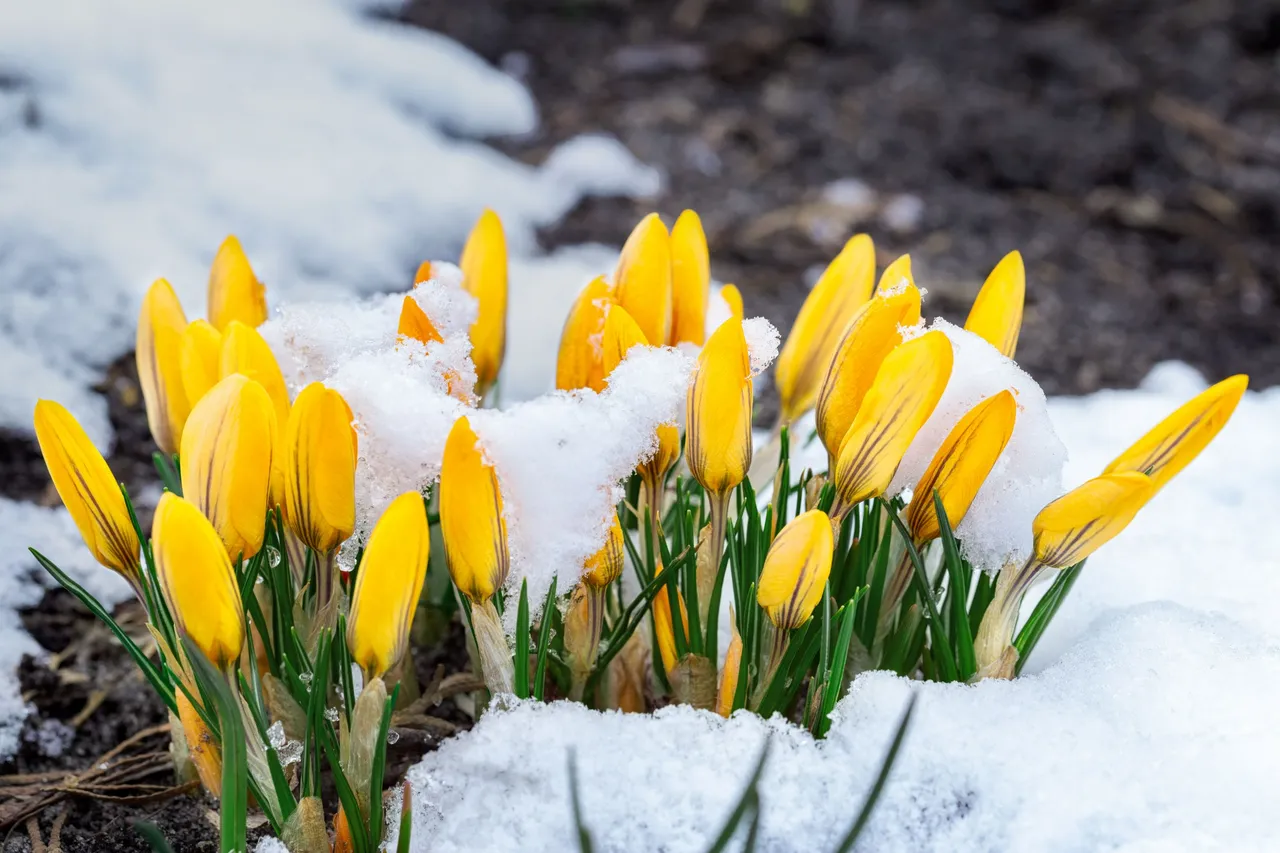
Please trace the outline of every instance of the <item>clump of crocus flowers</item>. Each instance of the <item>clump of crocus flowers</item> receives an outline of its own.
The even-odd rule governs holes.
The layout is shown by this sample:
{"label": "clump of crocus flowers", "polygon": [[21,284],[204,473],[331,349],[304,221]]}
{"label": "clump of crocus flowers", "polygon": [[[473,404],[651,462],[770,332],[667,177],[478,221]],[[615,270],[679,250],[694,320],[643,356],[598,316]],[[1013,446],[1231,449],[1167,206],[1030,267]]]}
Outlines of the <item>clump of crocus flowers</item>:
{"label": "clump of crocus flowers", "polygon": [[[53,481],[96,560],[127,579],[147,614],[151,642],[140,645],[59,568],[37,553],[42,564],[111,626],[170,710],[177,768],[223,799],[223,849],[244,850],[245,814],[252,803],[293,853],[378,850],[385,832],[383,776],[389,733],[397,720],[420,712],[411,641],[415,615],[428,607],[455,614],[466,631],[477,714],[492,700],[559,697],[636,713],[675,701],[719,712],[784,713],[822,736],[834,706],[858,672],[879,668],[946,682],[1015,677],[1091,554],[1116,535],[1224,426],[1248,385],[1243,375],[1227,379],[1187,402],[1087,482],[1044,507],[1033,521],[1034,553],[991,574],[970,566],[955,533],[1017,428],[1019,406],[1011,388],[980,399],[949,431],[906,500],[888,491],[907,452],[951,381],[954,349],[946,333],[920,330],[920,296],[906,255],[888,265],[877,280],[872,238],[854,235],[810,291],[777,360],[780,421],[760,449],[753,440],[754,377],[741,296],[731,284],[720,289],[729,316],[707,333],[711,281],[707,241],[697,214],[685,210],[670,229],[652,213],[628,237],[615,270],[585,285],[565,321],[555,367],[557,389],[597,393],[637,347],[683,346],[699,352],[682,422],[662,425],[625,486],[627,497],[602,524],[602,545],[583,565],[565,567],[542,602],[512,584],[502,481],[467,415],[457,418],[445,442],[438,482],[394,498],[363,541],[354,542],[359,444],[351,410],[338,392],[317,382],[292,392],[259,326],[267,317],[265,290],[234,236],[218,250],[209,279],[207,320],[189,321],[170,284],[158,279],[143,299],[136,358],[163,491],[148,537],[127,494],[70,413],[50,400],[37,404],[34,426]],[[476,225],[460,258],[464,287],[479,303],[470,336],[476,395],[450,375],[448,391],[468,407],[483,404],[498,375],[505,351],[507,258],[501,222],[487,210]],[[1022,258],[1014,251],[994,267],[964,326],[1010,360],[1016,354],[1026,286]],[[809,413],[829,463],[825,471],[792,471],[789,441]],[[428,345],[442,340],[434,320],[411,295],[405,298],[396,333]],[[443,597],[424,594],[434,538],[449,574]],[[1051,587],[1023,620],[1027,592],[1044,581]],[[338,552],[357,555],[350,572],[339,569]],[[433,277],[430,261],[414,275],[415,286]],[[337,806],[321,797],[331,780]]]}

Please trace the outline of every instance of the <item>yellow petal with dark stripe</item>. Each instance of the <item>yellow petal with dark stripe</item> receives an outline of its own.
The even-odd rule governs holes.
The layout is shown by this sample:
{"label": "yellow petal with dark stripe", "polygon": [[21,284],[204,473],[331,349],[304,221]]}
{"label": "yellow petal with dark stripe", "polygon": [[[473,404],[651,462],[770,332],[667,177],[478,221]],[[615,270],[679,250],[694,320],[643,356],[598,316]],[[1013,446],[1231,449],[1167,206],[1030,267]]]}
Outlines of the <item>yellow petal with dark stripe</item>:
{"label": "yellow petal with dark stripe", "polygon": [[839,450],[835,479],[838,501],[845,510],[862,500],[881,495],[889,485],[903,457],[919,430],[932,413],[950,377],[953,360],[952,344],[941,331],[935,330],[902,344],[885,358]]}
{"label": "yellow petal with dark stripe", "polygon": [[61,404],[41,399],[35,406],[34,427],[39,446],[54,485],[91,553],[99,563],[118,572],[139,589],[139,540],[131,521],[124,495],[108,465],[74,417]]}
{"label": "yellow petal with dark stripe", "polygon": [[661,344],[668,340],[671,324],[672,302],[672,260],[670,238],[666,227],[656,213],[651,213],[642,219],[632,231],[623,247],[614,275],[615,299],[637,322],[648,341]]}
{"label": "yellow petal with dark stripe", "polygon": [[601,346],[606,316],[613,302],[610,288],[604,277],[595,278],[579,292],[563,327],[558,350],[556,368],[556,389],[565,391],[588,388],[599,393],[605,388]]}
{"label": "yellow petal with dark stripe", "polygon": [[284,521],[302,542],[317,552],[327,553],[335,549],[353,533],[355,522],[355,476],[358,454],[358,440],[349,406],[339,393],[319,383],[311,383],[300,392],[290,415],[284,437],[282,458],[285,482]]}
{"label": "yellow petal with dark stripe", "polygon": [[1082,561],[1124,529],[1155,492],[1155,483],[1146,475],[1134,472],[1108,473],[1088,481],[1042,509],[1033,522],[1035,557],[1046,566],[1065,568]]}
{"label": "yellow petal with dark stripe", "polygon": [[162,496],[155,513],[152,536],[157,575],[170,610],[180,631],[188,637],[216,667],[225,668],[236,661],[244,644],[245,630],[242,606],[234,572],[222,543],[212,525],[194,504],[167,491]]}
{"label": "yellow petal with dark stripe", "polygon": [[920,315],[920,293],[914,285],[908,283],[892,296],[876,296],[859,310],[841,340],[827,370],[818,400],[816,422],[819,435],[830,456],[834,457],[883,361],[903,340],[899,328],[917,325]]}
{"label": "yellow petal with dark stripe", "polygon": [[834,546],[832,522],[825,512],[816,509],[805,512],[788,523],[774,540],[767,553],[758,586],[757,601],[780,630],[793,630],[807,622],[822,597],[830,573]]}
{"label": "yellow petal with dark stripe", "polygon": [[208,318],[214,327],[225,332],[231,321],[239,321],[254,329],[266,321],[268,314],[264,285],[257,279],[238,239],[232,234],[226,238],[220,247],[212,265],[208,285]]}
{"label": "yellow petal with dark stripe", "polygon": [[664,342],[670,345],[686,342],[701,346],[706,337],[706,316],[710,282],[709,254],[706,237],[699,216],[693,210],[686,210],[681,213],[671,231],[670,238],[672,269],[672,315],[670,333]]}
{"label": "yellow petal with dark stripe", "polygon": [[994,467],[1010,438],[1016,422],[1017,406],[1011,391],[1005,390],[978,403],[953,428],[935,454],[929,466],[914,488],[912,500],[906,511],[907,523],[917,544],[929,541],[941,535],[934,497],[935,491],[941,499],[952,530],[960,525],[983,483]]}
{"label": "yellow petal with dark stripe", "polygon": [[182,307],[170,284],[163,277],[153,283],[144,298],[140,312],[136,337],[136,361],[140,384],[146,406],[148,423],[154,440],[162,452],[171,455],[178,452],[182,430],[190,408],[183,386],[181,362],[182,339],[187,323]]}
{"label": "yellow petal with dark stripe", "polygon": [[624,565],[624,536],[616,512],[612,520],[606,541],[602,547],[586,561],[584,573],[582,579],[584,583],[597,589],[603,589],[621,577]]}
{"label": "yellow petal with dark stripe", "polygon": [[741,321],[745,319],[744,314],[744,302],[739,288],[733,284],[725,284],[720,291],[721,298],[726,302],[730,312],[730,316]]}
{"label": "yellow petal with dark stripe", "polygon": [[697,370],[687,394],[687,409],[685,454],[690,471],[702,486],[714,494],[723,494],[740,484],[750,467],[752,455],[751,420],[753,396],[748,349],[741,320],[730,319],[720,325],[712,334],[699,355]]}
{"label": "yellow petal with dark stripe", "polygon": [[348,622],[347,643],[353,659],[371,677],[381,677],[402,658],[407,647],[409,632],[427,570],[430,547],[430,535],[423,497],[415,491],[398,496],[382,514],[368,540],[357,573]]}
{"label": "yellow petal with dark stripe", "polygon": [[462,417],[455,423],[446,441],[440,477],[439,494],[440,522],[450,574],[459,590],[477,604],[488,600],[506,581],[509,565],[506,526],[501,492],[495,470],[483,458],[478,439],[467,417]]}
{"label": "yellow petal with dark stripe", "polygon": [[1247,388],[1248,377],[1244,374],[1233,376],[1214,385],[1180,407],[1109,464],[1103,473],[1135,471],[1149,475],[1158,491],[1194,459],[1226,425]]}
{"label": "yellow petal with dark stripe", "polygon": [[477,376],[476,391],[481,397],[496,381],[503,362],[505,351],[508,280],[508,252],[502,223],[494,211],[485,209],[470,233],[459,261],[465,289],[478,301],[478,315],[471,327],[472,356]]}
{"label": "yellow petal with dark stripe", "polygon": [[183,495],[202,511],[214,526],[232,561],[252,558],[260,550],[264,536],[274,449],[277,443],[277,426],[271,401],[262,386],[240,374],[233,374],[220,382],[202,398],[191,414],[183,438],[181,451]]}
{"label": "yellow petal with dark stripe", "polygon": [[660,485],[669,471],[680,458],[680,439],[678,427],[673,424],[663,424],[656,429],[657,448],[652,455],[648,457],[637,466],[637,471],[644,477]]}
{"label": "yellow petal with dark stripe", "polygon": [[183,690],[177,689],[175,693],[178,715],[190,760],[195,767],[201,783],[205,789],[215,797],[220,796],[222,767],[220,747],[212,732]]}
{"label": "yellow petal with dark stripe", "polygon": [[816,404],[825,373],[841,337],[856,313],[871,297],[875,281],[875,253],[870,236],[859,234],[850,239],[841,252],[826,269],[805,300],[777,360],[775,375],[781,402],[781,418],[784,423],[792,423]]}
{"label": "yellow petal with dark stripe", "polygon": [[985,339],[1009,359],[1015,356],[1023,315],[1025,295],[1025,269],[1020,252],[1014,251],[1006,255],[991,272],[975,300],[965,324],[965,329]]}
{"label": "yellow petal with dark stripe", "polygon": [[187,399],[192,409],[221,378],[220,364],[223,336],[214,326],[205,320],[197,319],[188,324],[182,336],[180,361],[182,384]]}
{"label": "yellow petal with dark stripe", "polygon": [[616,367],[635,346],[648,346],[648,340],[640,326],[623,306],[615,306],[609,310],[605,322],[602,343],[602,366],[606,380]]}

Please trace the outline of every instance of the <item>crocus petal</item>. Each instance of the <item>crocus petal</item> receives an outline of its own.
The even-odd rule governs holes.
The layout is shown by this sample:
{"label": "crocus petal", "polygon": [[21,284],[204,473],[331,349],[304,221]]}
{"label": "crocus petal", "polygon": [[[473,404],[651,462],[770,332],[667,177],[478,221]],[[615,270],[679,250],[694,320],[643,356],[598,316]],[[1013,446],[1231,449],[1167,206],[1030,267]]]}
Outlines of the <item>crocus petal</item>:
{"label": "crocus petal", "polygon": [[477,373],[476,392],[481,397],[494,384],[502,365],[505,351],[508,273],[508,254],[502,223],[494,211],[486,209],[481,215],[468,237],[459,261],[465,290],[478,300],[477,317],[471,328],[472,356]]}
{"label": "crocus petal", "polygon": [[447,439],[442,462],[439,491],[440,520],[449,570],[456,586],[475,603],[487,601],[506,581],[509,565],[506,525],[503,513],[503,500],[495,471],[483,458],[478,439],[467,417],[461,417],[454,425]]}
{"label": "crocus petal", "polygon": [[[671,673],[677,664],[677,651],[671,610],[667,588],[663,587],[654,598],[652,608],[656,638],[665,672]],[[683,596],[677,589],[677,597],[680,613],[680,630],[687,640],[688,615]]]}
{"label": "crocus petal", "polygon": [[223,335],[208,321],[197,319],[188,324],[181,338],[180,357],[180,368],[183,388],[188,402],[193,408],[221,378],[220,363]]}
{"label": "crocus petal", "polygon": [[430,547],[430,535],[423,497],[416,492],[408,492],[395,499],[383,513],[370,536],[361,559],[351,603],[347,642],[353,659],[372,677],[380,677],[403,657],[408,641],[408,635],[427,570]]}
{"label": "crocus petal", "polygon": [[618,518],[615,512],[605,544],[586,561],[584,573],[582,579],[584,583],[597,589],[604,589],[620,577],[624,566],[624,535]]}
{"label": "crocus petal", "polygon": [[1014,357],[1021,327],[1025,296],[1025,268],[1020,252],[1014,251],[1006,255],[991,272],[975,300],[965,324],[965,329],[985,339],[1009,359]]}
{"label": "crocus petal", "polygon": [[416,270],[413,280],[415,286],[424,282],[431,280],[433,273],[432,263],[429,261],[423,261]]}
{"label": "crocus petal", "polygon": [[822,597],[830,572],[834,547],[832,522],[825,512],[815,509],[801,514],[787,524],[774,540],[766,556],[757,591],[757,603],[765,609],[771,621],[781,630],[795,629],[807,622]]}
{"label": "crocus petal", "polygon": [[405,295],[397,327],[397,335],[426,344],[434,343],[443,341],[443,337],[423,309],[412,295]]}
{"label": "crocus petal", "polygon": [[610,286],[601,275],[586,285],[576,298],[562,330],[556,362],[556,389],[565,391],[588,388],[599,393],[605,388],[601,346],[606,316],[613,302]]}
{"label": "crocus petal", "polygon": [[236,319],[228,324],[223,333],[223,342],[220,357],[220,376],[224,378],[232,374],[239,373],[259,383],[267,393],[272,401],[278,424],[288,423],[290,406],[288,390],[280,367],[270,347],[257,330]]}
{"label": "crocus petal", "polygon": [[164,279],[157,279],[145,295],[139,317],[136,339],[136,361],[140,384],[146,406],[148,423],[154,440],[163,453],[171,455],[178,452],[182,430],[190,408],[183,386],[181,362],[182,339],[187,323],[182,307],[170,284]]}
{"label": "crocus petal", "polygon": [[727,305],[730,312],[730,316],[740,321],[744,319],[744,305],[742,296],[738,287],[733,284],[725,284],[720,290],[721,297]]}
{"label": "crocus petal", "polygon": [[699,216],[693,210],[684,210],[678,218],[670,233],[672,295],[671,328],[665,343],[671,345],[686,342],[701,346],[705,339],[707,305],[709,296],[710,278],[709,253],[705,233]]}
{"label": "crocus petal", "polygon": [[670,238],[666,227],[654,212],[642,219],[632,231],[623,247],[614,275],[615,298],[620,305],[630,313],[642,330],[647,341],[659,344],[668,341],[671,324],[672,296],[672,262]]}
{"label": "crocus petal", "polygon": [[232,234],[226,238],[220,247],[212,265],[208,285],[208,321],[220,331],[225,331],[232,321],[239,321],[254,329],[266,321],[268,314],[264,285],[257,279],[238,239]]}
{"label": "crocus petal", "polygon": [[910,255],[905,254],[898,257],[885,268],[876,287],[876,292],[882,294],[890,294],[896,292],[901,288],[905,286],[915,287],[911,264]]}
{"label": "crocus petal", "polygon": [[730,319],[719,326],[711,335],[699,356],[697,372],[687,394],[687,421],[685,454],[691,472],[701,485],[714,494],[724,494],[741,482],[750,466],[752,456],[751,419],[753,396],[748,350],[741,321]]}
{"label": "crocus petal", "polygon": [[637,346],[648,346],[648,341],[640,326],[622,306],[616,306],[607,313],[601,346],[603,371],[606,379],[633,348]]}
{"label": "crocus petal", "polygon": [[358,454],[358,441],[350,408],[340,393],[313,382],[301,391],[289,417],[283,443],[284,497],[282,506],[285,523],[307,546],[320,553],[330,553],[353,533],[355,521],[355,472]]}
{"label": "crocus petal", "polygon": [[1081,562],[1124,529],[1155,492],[1155,484],[1148,476],[1136,472],[1107,473],[1088,481],[1045,507],[1034,519],[1033,527],[1035,555],[1039,562],[1049,567],[1064,568]]}
{"label": "crocus petal", "polygon": [[735,622],[732,626],[732,634],[721,672],[717,693],[716,712],[723,717],[727,718],[731,715],[740,675],[740,671],[743,648],[743,643]]}

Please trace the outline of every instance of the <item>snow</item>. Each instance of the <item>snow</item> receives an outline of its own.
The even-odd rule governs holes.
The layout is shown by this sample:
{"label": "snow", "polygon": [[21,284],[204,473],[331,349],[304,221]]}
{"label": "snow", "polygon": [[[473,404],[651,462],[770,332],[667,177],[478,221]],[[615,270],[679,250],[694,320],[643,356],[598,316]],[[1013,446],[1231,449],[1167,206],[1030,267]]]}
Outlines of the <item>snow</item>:
{"label": "snow", "polygon": [[[1280,756],[1280,731],[1272,725],[1280,673],[1280,529],[1270,522],[1280,483],[1280,389],[1248,393],[1222,435],[1156,497],[1125,532],[1093,557],[1019,680],[966,686],[911,682],[883,673],[864,674],[841,702],[831,736],[821,745],[787,724],[740,713],[729,721],[685,708],[665,709],[652,718],[597,713],[565,703],[488,714],[472,732],[450,740],[411,771],[415,794],[413,851],[573,848],[565,765],[570,747],[577,753],[584,813],[600,850],[705,850],[745,782],[766,734],[775,739],[764,781],[761,850],[828,849],[855,814],[911,690],[921,695],[909,740],[861,848],[882,851],[1094,850],[1177,851],[1271,849],[1280,794],[1266,775]],[[1139,389],[1049,400],[1048,411],[1071,453],[1066,484],[1080,483],[1206,384],[1193,370],[1173,364],[1159,366]]]}
{"label": "snow", "polygon": [[400,289],[425,258],[456,258],[468,230],[486,204],[501,214],[516,267],[535,250],[534,229],[557,220],[585,194],[653,194],[661,179],[610,138],[589,136],[567,141],[538,167],[517,162],[476,141],[477,137],[529,134],[537,125],[536,107],[524,86],[459,45],[435,33],[365,16],[363,2],[233,1],[211,5],[124,0],[102,3],[51,0],[38,3],[7,3],[0,12],[0,289],[0,358],[11,368],[0,392],[0,426],[28,432],[35,397],[52,396],[78,413],[91,438],[103,445],[111,439],[105,401],[90,390],[106,364],[130,349],[140,295],[156,276],[169,277],[192,318],[202,313],[209,264],[224,235],[238,232],[274,306],[300,299],[316,300]]}

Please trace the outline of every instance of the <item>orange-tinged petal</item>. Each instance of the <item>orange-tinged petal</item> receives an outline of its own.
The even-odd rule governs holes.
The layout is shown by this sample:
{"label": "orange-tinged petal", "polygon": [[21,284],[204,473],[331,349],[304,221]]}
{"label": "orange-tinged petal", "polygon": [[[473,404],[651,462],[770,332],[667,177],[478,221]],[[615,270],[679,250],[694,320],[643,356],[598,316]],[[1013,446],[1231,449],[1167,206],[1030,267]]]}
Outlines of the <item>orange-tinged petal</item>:
{"label": "orange-tinged petal", "polygon": [[721,672],[717,695],[716,712],[723,717],[727,718],[731,715],[739,679],[743,646],[742,639],[734,622],[732,626],[732,635]]}
{"label": "orange-tinged petal", "polygon": [[986,478],[990,473],[1007,444],[1015,426],[1017,407],[1011,391],[1004,390],[974,406],[953,428],[935,454],[929,466],[916,485],[906,513],[907,523],[917,544],[937,538],[941,532],[934,499],[935,490],[941,499],[952,530],[959,526]]}
{"label": "orange-tinged petal", "polygon": [[739,289],[735,284],[725,284],[720,291],[721,297],[728,306],[730,312],[730,316],[740,321],[744,319],[744,307],[743,298]]}
{"label": "orange-tinged petal", "polygon": [[369,538],[357,573],[348,622],[347,641],[353,660],[361,666],[370,678],[382,676],[402,658],[407,647],[408,636],[427,570],[430,547],[430,535],[423,497],[418,492],[407,492],[396,498],[383,513]]}
{"label": "orange-tinged petal", "polygon": [[670,238],[666,227],[656,213],[651,213],[642,219],[634,228],[623,247],[614,275],[615,300],[633,317],[643,332],[647,341],[662,344],[668,340],[671,326],[672,298],[672,260]]}
{"label": "orange-tinged petal", "polygon": [[1106,474],[1088,481],[1042,509],[1033,522],[1036,559],[1048,567],[1063,568],[1079,563],[1123,530],[1156,491],[1155,483],[1146,475],[1132,471]]}
{"label": "orange-tinged petal", "polygon": [[876,289],[876,293],[891,293],[905,285],[915,287],[909,255],[905,254],[898,257],[886,267],[881,276]]}
{"label": "orange-tinged petal", "polygon": [[883,494],[915,436],[933,411],[950,377],[953,360],[952,344],[941,331],[934,330],[902,344],[885,358],[840,448],[835,476],[838,503],[846,510],[860,501]]}
{"label": "orange-tinged petal", "polygon": [[648,346],[648,341],[644,332],[627,310],[620,306],[612,307],[606,317],[602,342],[602,367],[606,379],[634,346]]}
{"label": "orange-tinged petal", "polygon": [[311,383],[300,392],[287,422],[281,454],[285,481],[282,508],[285,523],[304,544],[321,554],[331,552],[353,533],[355,522],[355,475],[358,453],[358,440],[349,406],[339,393],[319,383]]}
{"label": "orange-tinged petal", "polygon": [[220,247],[212,265],[208,285],[208,318],[214,327],[225,332],[231,321],[239,321],[254,329],[266,321],[268,314],[264,285],[257,279],[238,239],[232,234],[226,238]]}
{"label": "orange-tinged petal", "polygon": [[987,341],[1008,358],[1014,357],[1021,327],[1025,296],[1025,270],[1023,260],[1019,252],[1013,251],[1006,255],[991,272],[974,302],[964,328]]}
{"label": "orange-tinged petal", "polygon": [[908,283],[892,296],[877,295],[858,311],[838,345],[826,373],[819,396],[816,421],[819,435],[830,456],[834,458],[882,362],[902,341],[900,327],[912,327],[920,321],[920,293],[913,284]]}
{"label": "orange-tinged petal", "polygon": [[139,589],[139,543],[121,487],[103,458],[74,417],[60,404],[47,400],[38,400],[34,414],[35,433],[53,484],[92,554],[99,563],[118,572]]}
{"label": "orange-tinged petal", "polygon": [[603,589],[621,577],[624,565],[624,535],[618,518],[615,512],[605,544],[586,561],[584,573],[582,579],[584,583],[598,589]]}
{"label": "orange-tinged petal", "polygon": [[706,237],[699,216],[693,210],[684,210],[678,218],[670,233],[672,297],[671,328],[665,343],[671,345],[686,342],[701,346],[705,340],[706,316],[710,282],[709,254]]}
{"label": "orange-tinged petal", "polygon": [[182,385],[188,402],[193,409],[201,399],[221,378],[220,363],[223,336],[214,326],[205,320],[197,319],[188,324],[181,338],[180,365]]}
{"label": "orange-tinged petal", "polygon": [[610,286],[601,275],[586,285],[576,298],[563,328],[558,351],[556,369],[556,389],[565,391],[587,388],[600,393],[605,387],[601,345],[606,316],[613,302]]}
{"label": "orange-tinged petal", "polygon": [[678,427],[673,424],[663,424],[656,429],[657,448],[653,454],[638,465],[636,470],[646,479],[658,484],[663,482],[667,473],[676,463],[680,456],[680,440]]}
{"label": "orange-tinged petal", "polygon": [[506,582],[509,565],[506,526],[500,487],[494,468],[484,461],[478,439],[467,417],[461,417],[454,425],[446,441],[440,477],[439,494],[440,522],[450,574],[459,590],[477,604],[486,601]]}
{"label": "orange-tinged petal", "polygon": [[419,266],[414,275],[413,283],[415,286],[424,282],[431,280],[433,276],[433,269],[431,261],[423,261]]}
{"label": "orange-tinged petal", "polygon": [[[656,638],[665,672],[671,673],[677,662],[677,651],[671,610],[667,588],[663,587],[654,598],[652,608]],[[682,635],[687,638],[688,615],[683,596],[677,591],[677,599],[679,605]]]}
{"label": "orange-tinged petal", "polygon": [[280,367],[269,345],[257,330],[237,320],[233,320],[225,327],[220,358],[220,376],[224,378],[232,374],[240,373],[262,385],[272,401],[278,424],[284,424],[288,422],[290,406],[288,390]]}
{"label": "orange-tinged petal", "polygon": [[875,281],[875,253],[870,236],[859,234],[850,239],[838,256],[832,261],[806,298],[777,359],[775,374],[781,405],[781,418],[784,423],[791,423],[815,406],[828,365],[844,332],[856,313],[871,297]]}
{"label": "orange-tinged petal", "polygon": [[221,540],[211,524],[194,504],[167,491],[162,496],[155,512],[152,535],[157,575],[171,612],[178,627],[216,667],[225,668],[236,661],[244,644],[245,630],[243,611],[235,575]]}
{"label": "orange-tinged petal", "polygon": [[767,553],[758,586],[757,603],[766,610],[771,621],[781,630],[793,630],[808,621],[824,592],[831,568],[834,544],[831,520],[825,512],[816,509],[805,512],[789,522],[775,538]]}
{"label": "orange-tinged petal", "polygon": [[186,743],[189,757],[197,772],[201,783],[206,790],[216,797],[220,796],[222,766],[220,749],[213,734],[183,690],[179,689],[175,691],[178,716]]}
{"label": "orange-tinged petal", "polygon": [[186,317],[176,295],[168,281],[162,278],[154,281],[144,298],[140,312],[136,337],[136,361],[140,384],[146,406],[148,423],[154,440],[163,453],[170,455],[178,452],[183,427],[190,408],[183,386],[181,362],[182,337],[187,325]]}
{"label": "orange-tinged petal", "polygon": [[1149,475],[1158,491],[1197,456],[1226,425],[1247,388],[1248,376],[1240,374],[1222,381],[1207,389],[1176,410],[1109,464],[1103,473],[1135,471]]}
{"label": "orange-tinged petal", "polygon": [[469,235],[459,262],[465,288],[478,302],[478,315],[471,328],[472,356],[477,375],[476,392],[481,398],[495,382],[502,365],[505,352],[508,276],[508,253],[502,223],[494,211],[485,209]]}
{"label": "orange-tinged petal", "polygon": [[691,472],[703,487],[714,494],[723,494],[740,484],[750,467],[752,455],[751,422],[753,396],[748,349],[741,321],[730,319],[719,326],[712,334],[699,355],[697,371],[687,394],[686,458]]}
{"label": "orange-tinged petal", "polygon": [[273,459],[277,440],[277,426],[271,401],[261,385],[239,373],[222,380],[200,400],[192,412],[184,432],[180,454],[183,494],[203,512],[213,525],[233,562],[253,557],[260,550],[264,537]]}
{"label": "orange-tinged petal", "polygon": [[434,343],[443,341],[443,337],[414,297],[410,294],[405,296],[402,305],[402,309],[399,317],[397,331],[398,335],[426,344]]}

